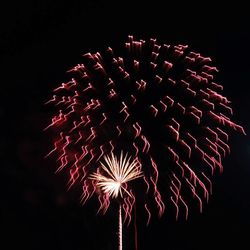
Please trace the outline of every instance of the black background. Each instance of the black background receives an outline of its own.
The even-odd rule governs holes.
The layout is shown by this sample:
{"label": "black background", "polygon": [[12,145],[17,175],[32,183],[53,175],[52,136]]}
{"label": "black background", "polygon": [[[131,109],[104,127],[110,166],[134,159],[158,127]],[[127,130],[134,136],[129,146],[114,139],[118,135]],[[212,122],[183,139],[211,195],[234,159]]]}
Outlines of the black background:
{"label": "black background", "polygon": [[[249,15],[246,7],[239,2],[218,5],[211,2],[203,2],[199,4],[183,3],[170,4],[167,0],[164,4],[156,1],[137,3],[130,1],[113,3],[101,1],[35,1],[9,1],[7,5],[1,6],[0,35],[1,88],[0,111],[1,126],[0,147],[1,188],[0,207],[1,249],[68,249],[73,250],[116,249],[117,211],[114,206],[105,216],[96,215],[97,208],[95,203],[91,202],[82,207],[79,203],[78,195],[73,191],[66,192],[64,177],[53,174],[52,163],[43,159],[44,154],[48,151],[49,144],[42,130],[48,122],[48,114],[42,104],[51,96],[51,90],[65,79],[65,71],[81,61],[80,55],[89,51],[98,51],[108,46],[117,46],[125,41],[128,34],[133,34],[139,38],[157,37],[160,42],[190,44],[192,49],[213,58],[216,65],[220,70],[219,79],[225,88],[224,94],[232,100],[235,112],[234,119],[244,126],[248,136],[235,136],[231,139],[232,153],[224,162],[225,170],[223,175],[214,177],[214,193],[202,214],[194,211],[187,222],[182,220],[175,223],[173,219],[155,219],[148,228],[138,218],[138,249],[166,249],[171,250],[188,249],[249,249],[248,233],[250,226],[250,186],[249,182],[250,172],[249,113],[250,103],[249,80],[250,32],[248,24]],[[124,249],[134,249],[134,229],[133,225],[124,231]]]}

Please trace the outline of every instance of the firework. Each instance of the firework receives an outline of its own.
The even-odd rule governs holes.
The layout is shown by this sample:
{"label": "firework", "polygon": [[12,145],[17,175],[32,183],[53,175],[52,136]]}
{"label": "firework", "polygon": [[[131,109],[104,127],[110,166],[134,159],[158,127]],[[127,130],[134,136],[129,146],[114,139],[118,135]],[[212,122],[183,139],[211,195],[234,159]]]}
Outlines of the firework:
{"label": "firework", "polygon": [[101,162],[101,169],[104,173],[97,172],[92,175],[90,179],[96,180],[96,186],[101,188],[104,193],[108,194],[109,197],[116,198],[120,195],[122,197],[124,196],[123,193],[124,192],[131,196],[131,195],[127,189],[127,183],[140,177],[142,177],[141,166],[138,160],[134,159],[131,163],[129,158],[127,158],[127,154],[124,158],[122,152],[119,160],[115,157],[113,153],[111,153],[111,157],[107,156],[104,157],[107,166]]}
{"label": "firework", "polygon": [[[57,172],[64,170],[69,173],[69,188],[76,183],[82,185],[82,193],[81,200],[83,204],[96,193],[100,204],[99,211],[106,212],[109,206],[111,198],[118,199],[125,221],[130,222],[132,209],[137,201],[137,189],[140,193],[140,203],[148,224],[155,210],[159,216],[163,215],[166,205],[174,207],[176,220],[182,211],[187,219],[191,202],[197,205],[198,209],[202,211],[203,201],[207,201],[212,191],[211,177],[216,171],[223,172],[222,158],[230,153],[230,148],[228,142],[230,133],[234,131],[244,133],[243,128],[229,119],[233,114],[229,99],[222,95],[223,87],[215,81],[215,74],[219,71],[212,64],[211,59],[189,49],[187,45],[176,45],[158,44],[155,39],[143,40],[134,40],[133,36],[129,36],[125,46],[117,53],[110,47],[102,53],[97,52],[84,54],[81,63],[69,70],[73,78],[55,89],[53,97],[46,103],[54,105],[57,113],[52,117],[51,124],[45,129],[52,129],[55,136],[54,141],[54,146],[47,156],[54,155],[59,163]],[[120,151],[127,152],[129,156],[117,158]],[[129,185],[132,179],[136,179],[136,189]]]}
{"label": "firework", "polygon": [[[98,171],[102,171],[103,173],[98,172],[93,174],[90,178],[96,181],[96,187],[100,187],[103,193],[108,195],[106,197],[118,198],[119,196],[124,200],[126,195],[134,198],[132,190],[128,191],[128,182],[134,180],[143,176],[141,170],[141,165],[137,158],[131,162],[127,155],[123,158],[123,153],[121,153],[120,158],[115,157],[113,153],[111,153],[111,156],[105,156],[104,158],[106,164],[101,163],[101,169],[98,169]],[[122,250],[122,206],[120,202],[119,209],[119,229],[118,233],[119,239],[119,250]]]}

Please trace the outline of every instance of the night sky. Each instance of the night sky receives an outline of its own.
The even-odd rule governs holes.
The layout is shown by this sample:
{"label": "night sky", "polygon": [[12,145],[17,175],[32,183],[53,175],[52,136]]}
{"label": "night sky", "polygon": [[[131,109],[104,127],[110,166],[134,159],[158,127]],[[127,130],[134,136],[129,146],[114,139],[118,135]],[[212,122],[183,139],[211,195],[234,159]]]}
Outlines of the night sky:
{"label": "night sky", "polygon": [[[81,62],[81,54],[91,51],[100,51],[109,46],[117,46],[123,43],[130,33],[139,38],[156,37],[161,43],[180,44],[189,44],[192,49],[212,58],[220,72],[218,78],[224,87],[224,94],[231,100],[234,111],[234,120],[244,126],[247,136],[233,134],[230,142],[232,151],[230,156],[224,160],[224,174],[214,176],[214,192],[203,213],[199,214],[198,210],[191,212],[188,221],[180,220],[176,223],[172,217],[159,219],[155,218],[147,228],[138,214],[138,249],[196,250],[205,249],[249,249],[250,209],[250,112],[250,62],[250,43],[249,14],[246,7],[237,2],[220,7],[210,2],[194,5],[177,3],[172,5],[166,1],[164,5],[154,1],[136,4],[132,1],[125,1],[113,4],[102,1],[48,1],[10,1],[0,9],[0,46],[1,80],[0,116],[1,122],[0,157],[1,180],[0,225],[0,249],[49,250],[91,250],[95,249],[106,250],[117,249],[117,210],[115,206],[104,216],[96,215],[98,208],[93,200],[82,207],[79,202],[79,194],[76,190],[66,191],[66,179],[64,175],[54,175],[53,160],[42,159],[50,147],[50,141],[43,129],[49,123],[49,111],[43,105],[51,95],[51,90],[65,80],[66,72],[69,68]],[[133,224],[124,231],[124,249],[134,249],[134,228]]]}

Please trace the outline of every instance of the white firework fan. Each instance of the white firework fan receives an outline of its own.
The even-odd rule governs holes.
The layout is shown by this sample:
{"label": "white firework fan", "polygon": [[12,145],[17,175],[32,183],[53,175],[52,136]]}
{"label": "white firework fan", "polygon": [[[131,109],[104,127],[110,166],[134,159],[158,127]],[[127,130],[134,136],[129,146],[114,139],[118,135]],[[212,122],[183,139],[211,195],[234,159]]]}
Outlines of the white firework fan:
{"label": "white firework fan", "polygon": [[105,162],[101,164],[99,171],[91,175],[90,178],[97,181],[96,186],[100,188],[103,192],[107,194],[112,198],[116,198],[120,195],[122,198],[125,191],[129,196],[130,194],[127,189],[127,183],[143,176],[141,169],[141,164],[137,158],[133,160],[126,154],[124,157],[123,152],[121,152],[120,157],[116,157],[112,152],[110,156],[106,155],[104,158]]}

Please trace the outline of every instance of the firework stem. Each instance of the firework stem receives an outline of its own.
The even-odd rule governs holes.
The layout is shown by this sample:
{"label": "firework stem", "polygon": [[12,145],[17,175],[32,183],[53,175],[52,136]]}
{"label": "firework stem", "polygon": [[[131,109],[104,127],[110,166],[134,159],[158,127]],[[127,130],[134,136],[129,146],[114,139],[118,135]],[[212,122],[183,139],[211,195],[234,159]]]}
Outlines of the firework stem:
{"label": "firework stem", "polygon": [[118,234],[119,246],[118,250],[122,250],[122,217],[121,204],[119,204],[119,223]]}

